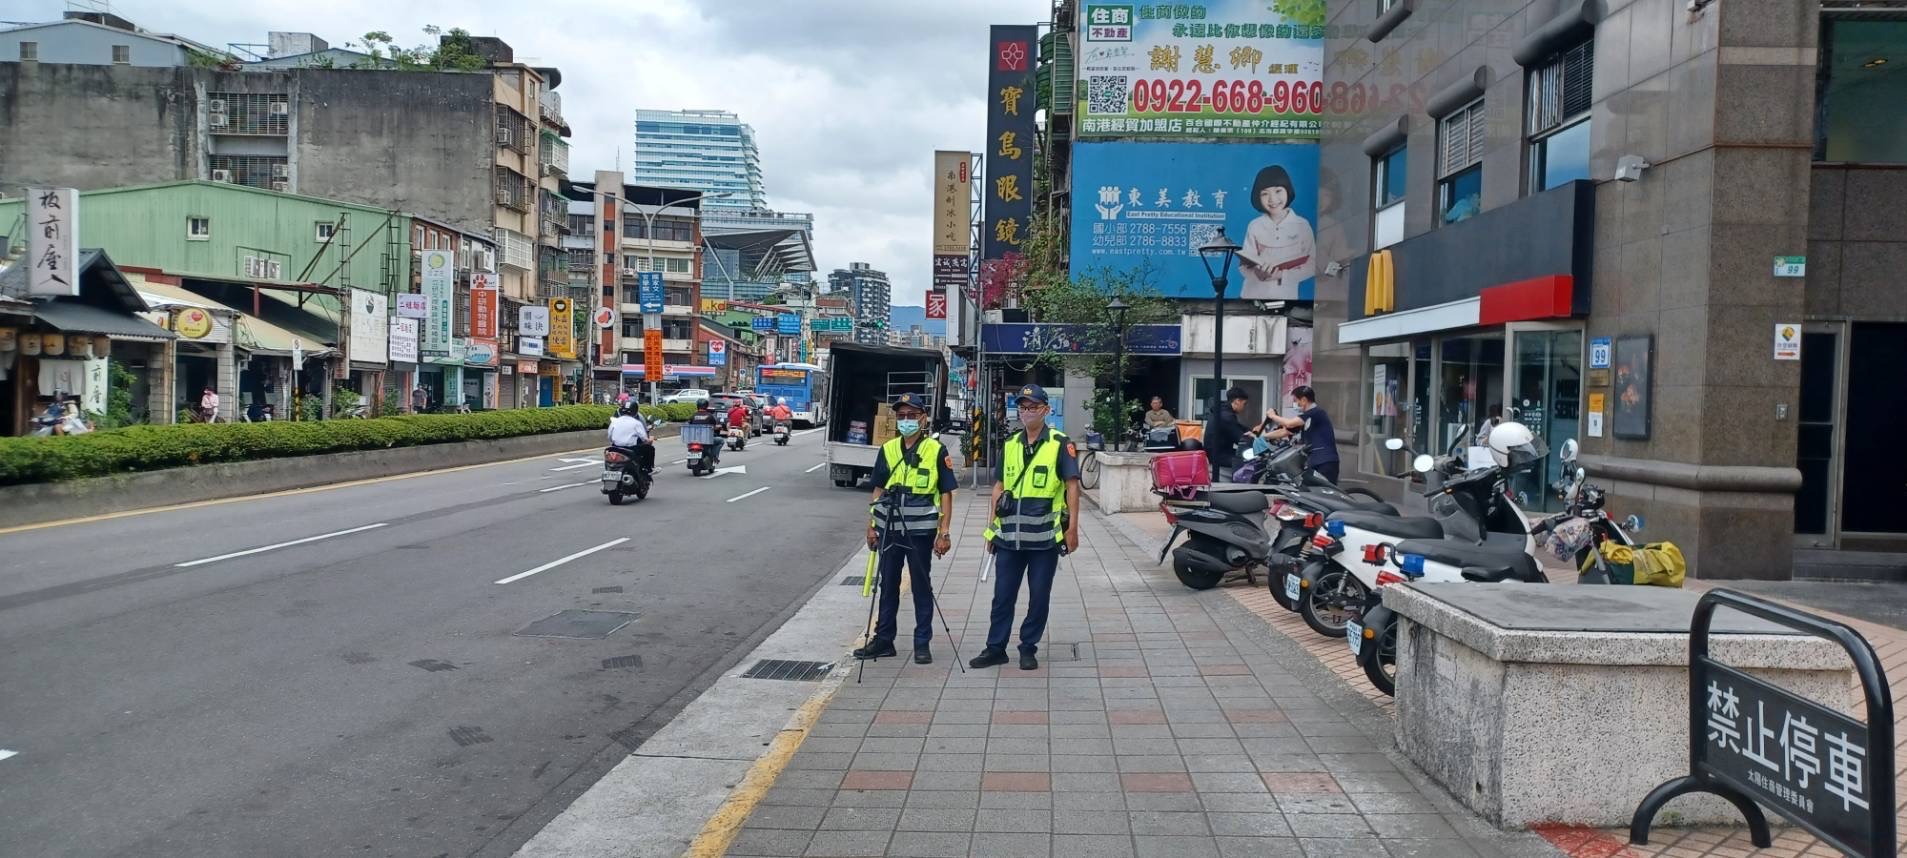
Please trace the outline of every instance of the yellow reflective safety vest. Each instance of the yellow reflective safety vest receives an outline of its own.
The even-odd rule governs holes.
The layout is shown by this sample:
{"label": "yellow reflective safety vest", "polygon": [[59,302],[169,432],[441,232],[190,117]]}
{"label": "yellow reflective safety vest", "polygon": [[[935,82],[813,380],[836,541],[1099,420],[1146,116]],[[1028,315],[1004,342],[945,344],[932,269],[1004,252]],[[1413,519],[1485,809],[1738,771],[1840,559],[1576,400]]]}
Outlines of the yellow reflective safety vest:
{"label": "yellow reflective safety vest", "polygon": [[930,437],[922,437],[915,445],[917,465],[908,465],[903,448],[903,440],[897,437],[886,442],[881,449],[889,474],[884,488],[883,501],[874,505],[872,522],[877,528],[887,524],[890,505],[887,498],[898,495],[899,518],[898,527],[909,536],[933,535],[938,529],[940,499],[939,468],[943,454],[942,444]]}
{"label": "yellow reflective safety vest", "polygon": [[1006,515],[1000,515],[997,509],[990,525],[982,534],[987,540],[1012,549],[1049,549],[1063,541],[1062,518],[1066,511],[1065,484],[1058,472],[1059,455],[1067,440],[1066,436],[1048,427],[1045,437],[1027,458],[1024,430],[1015,433],[1005,441],[1002,458],[1003,498],[1011,504]]}

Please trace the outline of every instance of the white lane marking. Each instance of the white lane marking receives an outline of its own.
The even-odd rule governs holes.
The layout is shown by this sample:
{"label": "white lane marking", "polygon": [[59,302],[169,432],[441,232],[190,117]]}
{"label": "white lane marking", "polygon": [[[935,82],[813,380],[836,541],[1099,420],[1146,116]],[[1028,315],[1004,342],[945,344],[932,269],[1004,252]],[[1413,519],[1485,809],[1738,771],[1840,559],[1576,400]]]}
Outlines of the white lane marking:
{"label": "white lane marking", "polygon": [[629,537],[623,537],[569,555],[518,574],[494,581],[498,584],[508,584],[521,579],[529,577],[591,554],[616,546],[628,541]]}
{"label": "white lane marking", "polygon": [[790,433],[792,437],[798,437],[807,435],[816,432],[823,431],[823,427],[819,427],[806,430],[793,431]]}
{"label": "white lane marking", "polygon": [[747,468],[745,465],[719,468],[714,470],[709,474],[700,478],[704,479],[713,479],[722,475],[732,473],[747,474]]}
{"label": "white lane marking", "polygon": [[599,481],[591,481],[560,485],[536,490],[539,493],[545,493],[557,491],[575,487],[590,485],[596,485]]}
{"label": "white lane marking", "polygon": [[689,461],[685,458],[673,460],[670,464],[675,465],[683,464]]}
{"label": "white lane marking", "polygon": [[17,752],[0,748],[0,761],[4,760],[17,755]]}
{"label": "white lane marking", "polygon": [[388,523],[376,523],[358,527],[255,548],[187,562],[176,563],[174,567],[181,568],[192,567],[265,552],[283,548],[385,527]]}
{"label": "white lane marking", "polygon": [[558,472],[572,470],[592,466],[600,463],[600,460],[596,459],[560,458],[558,461],[570,463],[560,467],[551,468],[547,469],[552,472]]}
{"label": "white lane marking", "polygon": [[761,493],[769,490],[770,486],[764,486],[738,496],[725,500],[725,503],[733,503]]}
{"label": "white lane marking", "polygon": [[814,471],[826,466],[828,463],[824,461],[813,466],[805,470],[804,473],[811,473]]}

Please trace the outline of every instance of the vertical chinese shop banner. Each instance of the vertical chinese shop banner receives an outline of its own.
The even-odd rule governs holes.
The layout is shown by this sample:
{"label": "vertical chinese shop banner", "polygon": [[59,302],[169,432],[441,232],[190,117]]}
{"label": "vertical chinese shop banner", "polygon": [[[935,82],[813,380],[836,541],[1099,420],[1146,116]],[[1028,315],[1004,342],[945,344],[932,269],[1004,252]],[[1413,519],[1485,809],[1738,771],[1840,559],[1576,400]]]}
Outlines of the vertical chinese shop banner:
{"label": "vertical chinese shop banner", "polygon": [[[1136,4],[1088,1],[1082,4],[1079,30],[1081,39],[1077,113],[1080,137],[1230,138],[1316,142],[1321,134],[1321,116],[1327,101],[1322,78],[1325,3],[1314,0],[1211,0],[1198,4]],[[1346,104],[1333,104],[1334,112],[1345,113]]]}
{"label": "vertical chinese shop banner", "polygon": [[[968,284],[972,221],[972,157],[969,152],[943,151],[934,152],[933,279],[927,302],[931,318],[945,318],[947,295],[960,293]],[[931,315],[937,293],[942,311],[940,316]]]}
{"label": "vertical chinese shop banner", "polygon": [[982,232],[982,260],[996,260],[1020,253],[1031,218],[1035,135],[1036,88],[1033,75],[1037,34],[1033,25],[992,25],[989,43],[987,109],[987,144],[985,152],[984,225]]}

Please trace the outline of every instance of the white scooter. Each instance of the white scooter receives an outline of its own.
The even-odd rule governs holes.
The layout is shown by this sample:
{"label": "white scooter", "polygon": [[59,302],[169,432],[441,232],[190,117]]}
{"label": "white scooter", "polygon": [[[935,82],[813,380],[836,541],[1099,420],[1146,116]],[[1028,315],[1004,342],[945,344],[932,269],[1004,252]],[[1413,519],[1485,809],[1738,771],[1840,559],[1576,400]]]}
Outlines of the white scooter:
{"label": "white scooter", "polygon": [[[1315,632],[1326,637],[1342,637],[1379,586],[1405,581],[1454,582],[1474,579],[1463,574],[1470,567],[1487,568],[1518,579],[1541,576],[1530,526],[1506,490],[1509,475],[1533,465],[1547,454],[1546,446],[1521,424],[1506,421],[1490,432],[1494,465],[1463,471],[1461,436],[1444,459],[1418,455],[1414,465],[1424,475],[1431,517],[1406,517],[1355,511],[1332,512],[1313,540],[1296,597],[1300,615]],[[1400,565],[1408,542],[1416,556],[1409,566]],[[1392,438],[1385,446],[1401,451],[1403,442]]]}
{"label": "white scooter", "polygon": [[789,442],[791,435],[790,423],[787,421],[777,420],[774,427],[774,443],[779,446],[786,446]]}

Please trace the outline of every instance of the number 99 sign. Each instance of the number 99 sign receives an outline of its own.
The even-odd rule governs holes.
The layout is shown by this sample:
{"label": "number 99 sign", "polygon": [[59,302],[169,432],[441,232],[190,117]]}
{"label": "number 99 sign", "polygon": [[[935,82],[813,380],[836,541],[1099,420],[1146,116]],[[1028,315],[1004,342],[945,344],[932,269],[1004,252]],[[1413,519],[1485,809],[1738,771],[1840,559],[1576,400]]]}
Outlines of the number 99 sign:
{"label": "number 99 sign", "polygon": [[1136,82],[1132,91],[1132,110],[1135,114],[1158,113],[1201,113],[1208,105],[1214,113],[1255,116],[1269,110],[1272,114],[1321,115],[1325,108],[1325,92],[1321,81],[1300,82],[1276,81],[1268,88],[1259,80],[1221,80],[1211,83],[1209,95],[1202,81],[1155,78]]}

